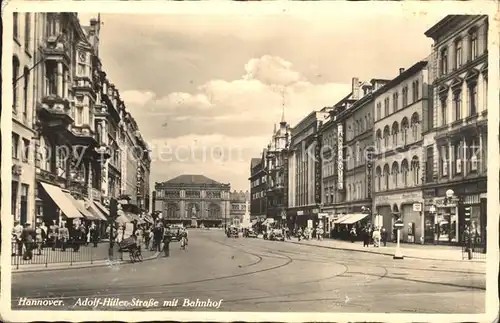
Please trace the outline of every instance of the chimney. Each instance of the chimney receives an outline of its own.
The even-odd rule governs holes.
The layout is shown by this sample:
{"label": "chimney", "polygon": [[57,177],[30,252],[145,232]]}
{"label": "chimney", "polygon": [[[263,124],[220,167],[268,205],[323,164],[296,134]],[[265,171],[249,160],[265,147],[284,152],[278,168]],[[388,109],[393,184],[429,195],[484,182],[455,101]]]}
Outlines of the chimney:
{"label": "chimney", "polygon": [[402,74],[405,70],[405,68],[400,68],[399,70],[399,74]]}
{"label": "chimney", "polygon": [[352,79],[352,99],[357,100],[359,99],[359,78],[355,77],[353,78]]}

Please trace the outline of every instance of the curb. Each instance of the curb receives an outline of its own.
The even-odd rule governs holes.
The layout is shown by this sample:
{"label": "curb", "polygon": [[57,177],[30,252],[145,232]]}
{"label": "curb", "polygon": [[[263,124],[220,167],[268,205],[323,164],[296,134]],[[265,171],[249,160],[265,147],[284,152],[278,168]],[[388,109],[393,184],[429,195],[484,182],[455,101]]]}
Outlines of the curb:
{"label": "curb", "polygon": [[[67,267],[43,267],[39,269],[29,268],[25,270],[23,269],[12,269],[11,274],[21,273],[38,272],[66,270],[76,269],[89,268],[100,267],[104,267],[112,265],[120,265],[133,264],[129,261],[125,261],[123,260],[114,262],[116,261],[101,260],[103,263],[98,263],[88,264],[90,263],[72,265]],[[161,252],[157,252],[153,255],[143,259],[143,262],[152,260],[157,259]]]}
{"label": "curb", "polygon": [[[287,241],[290,243],[306,246],[324,248],[329,249],[340,250],[344,250],[358,252],[366,253],[383,255],[388,256],[394,256],[394,253],[380,252],[375,252],[367,250],[351,249],[347,248],[327,246],[321,245],[306,244],[298,242],[292,241]],[[442,261],[459,262],[467,261],[469,262],[486,263],[486,260],[475,260],[471,261],[466,259],[460,260],[446,259],[430,258],[426,257],[408,256],[404,255],[405,258],[417,259],[426,260]]]}

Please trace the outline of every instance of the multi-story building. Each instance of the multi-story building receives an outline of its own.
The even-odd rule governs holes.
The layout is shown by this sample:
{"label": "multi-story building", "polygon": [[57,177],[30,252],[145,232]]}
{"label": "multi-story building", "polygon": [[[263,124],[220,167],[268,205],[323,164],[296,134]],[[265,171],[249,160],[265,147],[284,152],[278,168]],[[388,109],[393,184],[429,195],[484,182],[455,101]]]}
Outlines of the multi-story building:
{"label": "multi-story building", "polygon": [[[76,13],[14,13],[14,35],[13,78],[14,84],[13,125],[13,178],[19,185],[13,185],[13,218],[22,222],[39,223],[43,221],[48,224],[65,222],[69,226],[76,220],[108,221],[105,216],[108,212],[102,203],[106,197],[117,197],[122,180],[121,168],[114,176],[110,168],[124,160],[116,155],[116,142],[122,133],[119,127],[113,127],[123,122],[124,107],[120,107],[119,93],[107,80],[99,58],[99,45],[100,19],[92,19],[89,26],[82,26]],[[145,172],[145,178],[150,174]]]}
{"label": "multi-story building", "polygon": [[268,145],[265,156],[266,167],[265,167],[267,178],[266,177],[267,191],[266,197],[267,199],[267,218],[273,218],[277,226],[281,227],[286,219],[286,210],[288,203],[288,148],[290,133],[290,128],[285,120],[283,115],[278,130],[275,125],[271,141]]}
{"label": "multi-story building", "polygon": [[265,157],[267,154],[267,149],[264,149],[261,158],[252,158],[250,165],[250,175],[249,179],[250,183],[250,214],[251,220],[260,219],[265,219],[267,212],[267,189],[266,162]]}
{"label": "multi-story building", "polygon": [[423,242],[423,218],[420,212],[422,204],[422,192],[423,160],[422,147],[423,143],[422,130],[423,117],[433,110],[428,96],[430,96],[427,61],[420,61],[408,69],[400,69],[399,75],[373,94],[375,107],[375,114],[374,137],[375,145],[373,183],[374,190],[373,207],[373,223],[377,226],[382,226],[389,232],[393,232],[393,225],[396,220],[402,220],[404,224],[401,239],[406,242]]}
{"label": "multi-story building", "polygon": [[373,79],[369,82],[360,82],[358,78],[353,78],[351,92],[331,108],[329,118],[320,129],[322,144],[323,162],[322,166],[323,176],[322,211],[324,218],[324,227],[328,232],[333,224],[340,224],[351,225],[366,218],[368,213],[362,212],[363,208],[371,209],[371,180],[372,166],[370,157],[373,150],[373,140],[374,106],[372,92],[378,89],[388,82],[387,80]]}
{"label": "multi-story building", "polygon": [[243,218],[247,210],[246,210],[250,196],[249,197],[250,193],[248,191],[244,192],[242,191],[238,192],[234,191],[230,193],[230,218],[227,222],[233,225],[238,226],[244,222]]}
{"label": "multi-story building", "polygon": [[154,208],[162,213],[162,217],[167,223],[174,224],[197,227],[202,225],[206,227],[217,227],[230,225],[230,213],[231,209],[230,200],[230,184],[223,184],[215,181],[202,175],[181,175],[165,182],[155,183],[155,204]]}
{"label": "multi-story building", "polygon": [[319,223],[319,215],[320,211],[322,190],[321,143],[318,131],[323,121],[328,117],[329,113],[327,109],[319,111],[313,111],[306,117],[299,122],[291,131],[291,140],[289,149],[288,164],[288,198],[287,223],[289,228],[311,226],[316,227]]}
{"label": "multi-story building", "polygon": [[476,243],[485,245],[487,220],[486,213],[487,189],[487,130],[488,52],[487,48],[488,30],[488,16],[470,15],[449,15],[428,30],[425,35],[434,40],[432,58],[433,118],[429,117],[429,127],[425,135],[435,136],[435,143],[426,142],[425,149],[426,170],[423,194],[424,200],[424,212],[426,227],[433,228],[433,232],[428,230],[436,243],[462,243],[464,228],[472,228]]}
{"label": "multi-story building", "polygon": [[13,35],[12,78],[13,90],[12,119],[12,154],[11,213],[14,217],[14,221],[18,221],[22,224],[27,223],[34,223],[35,213],[34,197],[36,189],[34,179],[35,175],[34,152],[34,140],[35,132],[33,128],[34,116],[34,106],[33,87],[35,80],[32,69],[35,63],[35,59],[40,59],[35,54],[35,14],[29,13],[13,13]]}

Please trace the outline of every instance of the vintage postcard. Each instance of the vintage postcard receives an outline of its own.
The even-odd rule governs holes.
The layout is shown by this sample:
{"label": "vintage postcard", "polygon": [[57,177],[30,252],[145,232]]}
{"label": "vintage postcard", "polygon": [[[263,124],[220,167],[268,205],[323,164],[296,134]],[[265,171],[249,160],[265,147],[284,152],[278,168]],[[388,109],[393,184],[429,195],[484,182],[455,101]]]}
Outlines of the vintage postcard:
{"label": "vintage postcard", "polygon": [[258,3],[236,2],[11,1],[3,5],[2,92],[1,316],[6,321],[60,320],[179,321],[462,321],[491,322],[498,315],[499,105],[499,25],[496,2],[321,2],[268,1]]}

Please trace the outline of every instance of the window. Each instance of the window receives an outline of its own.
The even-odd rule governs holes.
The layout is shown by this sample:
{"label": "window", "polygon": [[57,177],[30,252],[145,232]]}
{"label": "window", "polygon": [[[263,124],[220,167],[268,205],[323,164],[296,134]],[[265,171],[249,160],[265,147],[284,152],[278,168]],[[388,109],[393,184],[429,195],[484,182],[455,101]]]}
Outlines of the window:
{"label": "window", "polygon": [[460,39],[455,42],[455,68],[457,68],[457,69],[462,66],[463,62],[462,49],[462,40]]}
{"label": "window", "polygon": [[384,131],[384,146],[386,149],[389,145],[390,135],[390,131],[388,126],[385,126]]}
{"label": "window", "polygon": [[385,116],[388,116],[390,114],[389,107],[389,100],[390,102],[389,98],[386,98],[384,101],[384,112]]}
{"label": "window", "polygon": [[455,165],[455,175],[463,173],[462,172],[462,168],[463,164],[462,165],[463,159],[462,160],[463,152],[462,144],[458,143],[453,145],[453,150]]}
{"label": "window", "polygon": [[415,84],[414,89],[413,98],[413,102],[414,102],[418,101],[419,97],[419,82],[418,80],[413,84]]}
{"label": "window", "polygon": [[368,113],[367,118],[367,129],[371,128],[372,126],[372,122],[370,113]]}
{"label": "window", "polygon": [[28,92],[30,76],[29,68],[25,66],[24,70],[24,74],[23,99],[23,121],[25,122],[29,121],[27,120],[28,112]]}
{"label": "window", "polygon": [[381,168],[379,167],[377,167],[376,170],[376,188],[375,186],[376,191],[381,191],[381,176],[382,176],[381,172]]}
{"label": "window", "polygon": [[54,13],[48,13],[47,15],[47,19],[46,32],[47,36],[56,36],[57,34],[57,22],[56,20],[57,18]]}
{"label": "window", "polygon": [[393,112],[397,112],[398,110],[398,94],[399,96],[398,92],[395,92],[393,95]]}
{"label": "window", "polygon": [[12,133],[12,157],[16,159],[19,159],[19,135],[15,133]]}
{"label": "window", "polygon": [[25,51],[31,52],[30,51],[31,37],[31,17],[30,13],[25,13],[25,28],[24,41]]}
{"label": "window", "polygon": [[393,146],[397,148],[398,142],[399,126],[397,122],[394,122],[392,126],[392,130]]}
{"label": "window", "polygon": [[383,172],[384,180],[384,190],[388,190],[389,188],[389,180],[390,172],[388,164],[387,163],[384,167],[384,174]]}
{"label": "window", "polygon": [[442,126],[447,125],[447,100],[445,99],[441,99],[441,124]]}
{"label": "window", "polygon": [[23,150],[22,154],[23,162],[27,162],[29,161],[30,147],[30,140],[25,138],[23,138]]}
{"label": "window", "polygon": [[393,188],[397,188],[398,184],[398,177],[399,169],[398,164],[397,162],[393,162],[391,172],[392,178],[392,182]]}
{"label": "window", "polygon": [[479,153],[480,155],[480,148],[476,140],[472,140],[469,145],[468,154],[470,155],[469,160],[469,165],[470,163],[469,170],[472,172],[477,172],[479,167],[479,162],[478,162],[480,158]]}
{"label": "window", "polygon": [[433,181],[433,160],[434,156],[433,146],[431,145],[427,147],[426,154],[426,166],[425,173],[426,171],[425,178],[426,182],[429,183]]}
{"label": "window", "polygon": [[418,185],[419,183],[419,162],[418,157],[414,156],[412,160],[411,166],[412,174],[412,179],[413,185]]}
{"label": "window", "polygon": [[461,119],[461,110],[462,106],[461,97],[461,93],[462,92],[458,91],[454,93],[454,107],[455,121],[457,121]]}
{"label": "window", "polygon": [[378,102],[377,105],[377,113],[376,111],[377,116],[377,120],[380,120],[382,118],[381,113],[381,102]]}
{"label": "window", "polygon": [[406,159],[404,159],[401,164],[401,172],[403,185],[405,188],[408,184],[408,163]]}
{"label": "window", "polygon": [[19,38],[19,20],[18,13],[14,12],[13,15],[13,36],[15,39]]}
{"label": "window", "polygon": [[13,114],[17,113],[18,102],[18,98],[17,83],[19,76],[19,71],[20,65],[19,60],[17,56],[13,56],[12,62],[13,66],[12,82],[13,86]]}
{"label": "window", "polygon": [[449,152],[448,147],[444,146],[442,146],[441,149],[440,159],[441,175],[443,177],[447,177],[449,173],[448,171],[449,169]]}
{"label": "window", "polygon": [[57,66],[55,62],[53,61],[46,61],[45,68],[46,95],[51,96],[56,96],[57,94],[57,81],[56,77],[57,73]]}
{"label": "window", "polygon": [[477,30],[472,30],[470,34],[470,54],[471,60],[477,59],[479,51],[478,46],[478,37]]}
{"label": "window", "polygon": [[411,125],[412,135],[414,140],[419,140],[420,121],[419,116],[416,112],[412,115],[411,120]]}
{"label": "window", "polygon": [[408,88],[409,87],[405,86],[402,91],[402,108],[406,107],[407,105],[408,107]]}
{"label": "window", "polygon": [[440,74],[443,75],[447,74],[448,72],[448,51],[446,48],[441,51],[440,62]]}
{"label": "window", "polygon": [[407,134],[409,127],[408,120],[406,117],[402,119],[401,126],[401,134],[402,144],[405,145],[407,144]]}
{"label": "window", "polygon": [[14,219],[17,219],[17,197],[19,185],[20,184],[16,181],[12,181],[11,184],[11,212],[14,217]]}
{"label": "window", "polygon": [[90,55],[87,53],[82,51],[78,53],[78,76],[82,76],[91,77],[92,73],[91,68]]}
{"label": "window", "polygon": [[478,97],[477,88],[477,84],[474,83],[469,86],[469,110],[470,116],[473,116],[477,114],[477,107]]}

